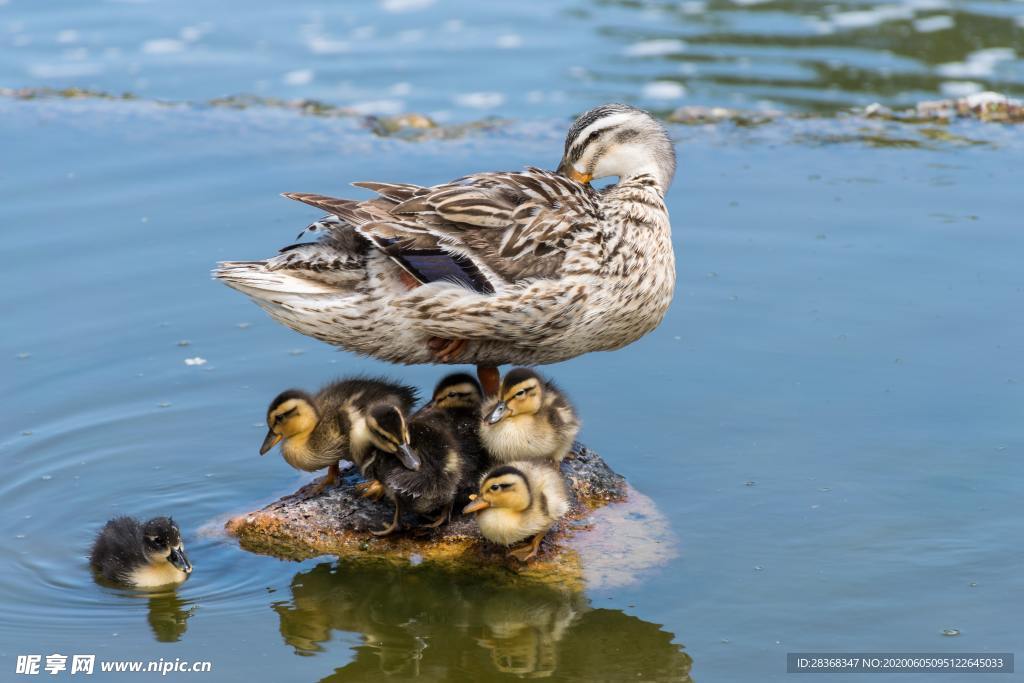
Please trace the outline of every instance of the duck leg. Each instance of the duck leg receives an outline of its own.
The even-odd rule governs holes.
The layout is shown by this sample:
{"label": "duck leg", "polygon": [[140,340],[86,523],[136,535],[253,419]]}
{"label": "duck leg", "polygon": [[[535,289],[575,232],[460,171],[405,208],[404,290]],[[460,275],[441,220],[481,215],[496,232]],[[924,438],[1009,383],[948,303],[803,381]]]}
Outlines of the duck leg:
{"label": "duck leg", "polygon": [[383,529],[377,530],[371,530],[371,534],[378,537],[385,537],[395,532],[399,528],[400,512],[400,507],[398,501],[395,499],[395,509],[393,518],[391,524]]}
{"label": "duck leg", "polygon": [[514,557],[522,562],[526,562],[533,558],[538,554],[540,545],[547,531],[536,534],[528,544],[507,552],[509,557]]}
{"label": "duck leg", "polygon": [[485,398],[496,396],[499,392],[500,388],[500,374],[497,366],[491,365],[477,365],[477,373]]}
{"label": "duck leg", "polygon": [[445,509],[444,507],[439,517],[433,521],[427,524],[421,525],[421,528],[431,529],[436,528],[448,521],[450,521],[454,503],[454,498]]}
{"label": "duck leg", "polygon": [[337,461],[328,466],[326,477],[324,477],[315,484],[310,494],[310,497],[318,496],[322,491],[328,487],[336,485],[340,478],[340,471],[339,464]]}

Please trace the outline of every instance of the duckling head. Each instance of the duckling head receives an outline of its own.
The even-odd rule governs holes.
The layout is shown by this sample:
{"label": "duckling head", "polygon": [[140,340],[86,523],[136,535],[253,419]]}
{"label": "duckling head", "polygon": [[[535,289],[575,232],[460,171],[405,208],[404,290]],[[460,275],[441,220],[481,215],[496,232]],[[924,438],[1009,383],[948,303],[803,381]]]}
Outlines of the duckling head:
{"label": "duckling head", "polygon": [[529,508],[531,501],[531,493],[530,486],[526,477],[522,471],[512,466],[501,466],[492,470],[485,476],[478,495],[471,496],[472,500],[463,510],[463,514],[467,514],[479,512],[489,508],[502,508],[517,512],[521,512]]}
{"label": "duckling head", "polygon": [[371,407],[367,415],[366,420],[370,441],[374,447],[383,452],[396,456],[406,468],[414,471],[419,470],[422,463],[420,458],[411,447],[408,425],[402,410],[391,404],[382,403]]}
{"label": "duckling head", "polygon": [[442,378],[433,391],[432,398],[425,408],[430,409],[472,409],[479,408],[483,400],[482,389],[476,378],[466,373],[453,373]]}
{"label": "duckling head", "polygon": [[535,415],[540,409],[542,405],[544,381],[534,370],[527,368],[517,368],[507,373],[501,385],[499,393],[500,400],[484,419],[487,424],[493,425],[503,420],[523,416]]}
{"label": "duckling head", "polygon": [[582,114],[573,124],[566,138],[564,155],[558,170],[563,174],[581,183],[588,183],[593,179],[616,177],[623,179],[648,173],[655,178],[662,192],[666,191],[672,182],[676,165],[675,148],[665,127],[646,111],[628,105],[615,103],[602,105]]}
{"label": "duckling head", "polygon": [[148,520],[142,527],[143,540],[149,564],[155,564],[167,562],[186,574],[191,573],[192,566],[185,552],[179,529],[172,519],[167,517],[159,517]]}
{"label": "duckling head", "polygon": [[268,432],[260,448],[260,454],[264,455],[283,439],[287,439],[312,432],[319,422],[319,415],[309,394],[301,390],[291,389],[280,393],[271,403],[267,411],[266,419],[268,427]]}

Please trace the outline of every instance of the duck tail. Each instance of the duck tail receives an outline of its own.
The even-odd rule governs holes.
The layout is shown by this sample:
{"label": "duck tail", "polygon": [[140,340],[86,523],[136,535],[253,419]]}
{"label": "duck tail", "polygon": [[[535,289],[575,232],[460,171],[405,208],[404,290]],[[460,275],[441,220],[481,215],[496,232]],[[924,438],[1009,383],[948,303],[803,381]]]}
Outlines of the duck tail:
{"label": "duck tail", "polygon": [[257,300],[262,300],[281,295],[298,295],[303,296],[336,294],[338,289],[322,281],[299,276],[284,270],[270,270],[267,261],[226,261],[219,263],[212,273],[214,278],[237,290],[242,292]]}

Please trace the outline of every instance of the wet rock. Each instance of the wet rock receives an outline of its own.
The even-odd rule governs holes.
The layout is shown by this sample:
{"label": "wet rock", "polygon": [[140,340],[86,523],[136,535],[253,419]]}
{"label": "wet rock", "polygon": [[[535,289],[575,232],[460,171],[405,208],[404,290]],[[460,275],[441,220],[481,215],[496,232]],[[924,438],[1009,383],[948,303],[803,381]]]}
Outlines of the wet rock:
{"label": "wet rock", "polygon": [[722,107],[684,106],[676,109],[666,117],[669,122],[691,125],[704,124],[714,124],[726,122],[741,126],[754,126],[769,123],[783,116],[783,112],[774,110],[754,111],[748,111]]}
{"label": "wet rock", "polygon": [[1016,123],[1024,122],[1024,102],[1009,97],[1000,93],[987,91],[956,99],[948,99],[920,102],[914,108],[901,111],[894,111],[877,103],[864,108],[863,115],[869,118],[876,118],[914,123],[927,123],[944,122],[956,119],[975,119],[987,122]]}
{"label": "wet rock", "polygon": [[393,509],[388,501],[376,502],[361,498],[354,486],[362,480],[352,467],[344,473],[342,485],[311,498],[312,483],[262,508],[227,521],[226,528],[246,550],[298,561],[320,555],[334,555],[346,560],[396,564],[424,564],[447,569],[493,575],[505,579],[522,579],[570,587],[624,585],[635,580],[638,573],[668,561],[675,555],[674,541],[665,519],[647,497],[633,489],[594,452],[579,444],[561,466],[574,500],[569,513],[548,533],[539,556],[526,565],[505,556],[505,549],[488,543],[481,537],[473,519],[456,514],[451,523],[437,530],[415,530],[415,516],[402,517],[407,530],[383,539],[369,533],[389,524]]}
{"label": "wet rock", "polygon": [[367,122],[376,135],[387,136],[405,133],[409,131],[417,131],[437,128],[437,124],[425,115],[417,113],[408,113],[395,116],[369,116]]}

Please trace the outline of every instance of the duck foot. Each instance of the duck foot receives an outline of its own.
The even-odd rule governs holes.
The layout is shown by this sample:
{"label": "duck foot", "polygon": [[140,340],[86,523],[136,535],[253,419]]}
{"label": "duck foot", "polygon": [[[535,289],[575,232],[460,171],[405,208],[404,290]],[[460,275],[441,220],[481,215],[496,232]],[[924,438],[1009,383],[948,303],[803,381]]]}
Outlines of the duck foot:
{"label": "duck foot", "polygon": [[340,479],[340,470],[338,461],[328,465],[327,474],[315,484],[308,495],[311,498],[320,495],[326,488],[337,485]]}
{"label": "duck foot", "polygon": [[501,380],[499,371],[497,366],[489,365],[477,365],[477,373],[485,398],[497,396],[500,390],[500,386]]}
{"label": "duck foot", "polygon": [[390,535],[399,529],[400,510],[396,501],[394,515],[391,523],[383,529],[377,530],[371,530],[371,534],[377,537],[385,537]]}
{"label": "duck foot", "polygon": [[431,522],[426,524],[420,525],[420,528],[425,529],[434,529],[442,525],[450,520],[454,503],[453,500],[442,512],[438,518]]}
{"label": "duck foot", "polygon": [[385,493],[384,488],[380,481],[376,480],[369,480],[371,481],[361,482],[355,485],[355,488],[361,497],[376,501],[380,500]]}
{"label": "duck foot", "polygon": [[540,545],[546,532],[542,532],[534,536],[532,540],[527,544],[518,548],[511,550],[507,553],[507,557],[512,557],[522,562],[527,562],[538,554]]}
{"label": "duck foot", "polygon": [[440,363],[452,363],[461,355],[468,345],[467,340],[461,339],[452,340],[432,336],[428,342],[428,347]]}

